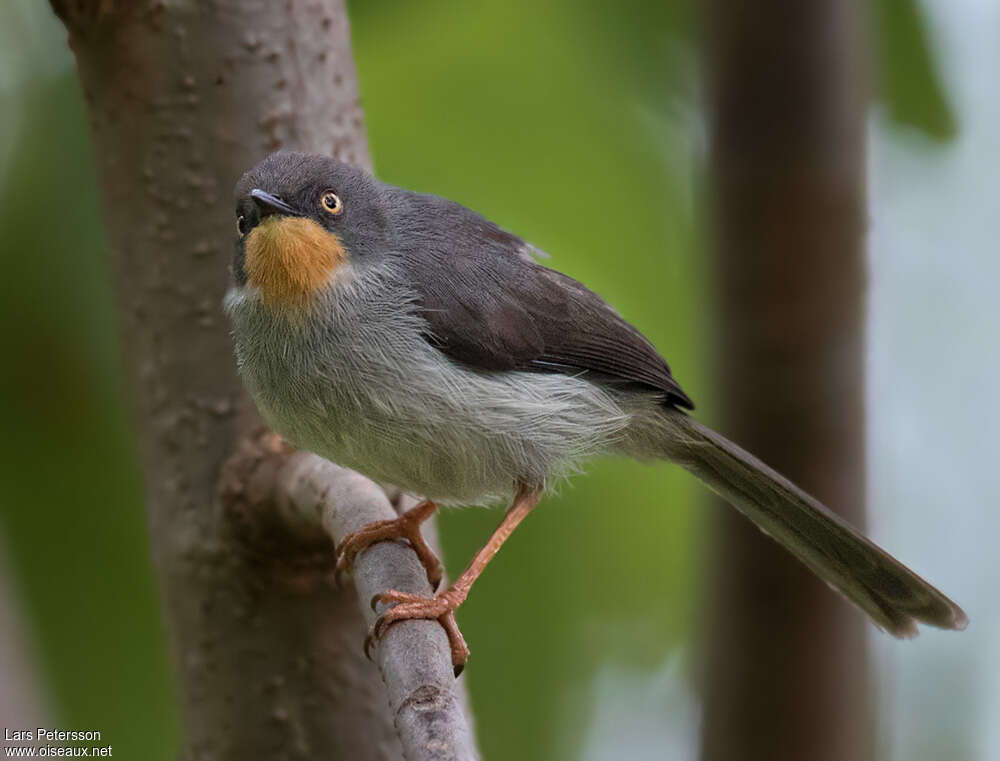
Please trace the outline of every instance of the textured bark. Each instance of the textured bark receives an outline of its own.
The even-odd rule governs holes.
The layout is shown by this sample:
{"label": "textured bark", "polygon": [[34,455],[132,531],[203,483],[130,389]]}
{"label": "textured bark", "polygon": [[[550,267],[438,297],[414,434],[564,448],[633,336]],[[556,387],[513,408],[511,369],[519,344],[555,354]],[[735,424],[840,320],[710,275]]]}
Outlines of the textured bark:
{"label": "textured bark", "polygon": [[332,153],[345,160],[367,165],[368,157],[343,0],[315,0],[289,3],[182,0],[138,2],[52,0],[68,30],[91,120],[127,367],[135,394],[138,436],[146,479],[151,543],[177,666],[179,695],[186,734],[183,757],[190,759],[396,759],[402,754],[378,671],[361,653],[365,624],[352,592],[337,592],[330,583],[332,559],[328,537],[309,543],[277,522],[262,523],[238,505],[255,503],[270,486],[267,474],[244,472],[245,482],[230,469],[220,491],[220,468],[238,447],[255,446],[256,417],[236,375],[228,326],[220,310],[235,233],[231,189],[240,173],[278,146]]}
{"label": "textured bark", "polygon": [[[717,378],[721,401],[718,428],[861,527],[864,521],[863,341],[864,282],[864,39],[858,26],[864,9],[850,2],[779,0],[737,5],[713,0],[706,9],[717,320]],[[716,557],[709,616],[703,756],[708,761],[863,759],[872,756],[864,618],[733,510],[715,510]]]}

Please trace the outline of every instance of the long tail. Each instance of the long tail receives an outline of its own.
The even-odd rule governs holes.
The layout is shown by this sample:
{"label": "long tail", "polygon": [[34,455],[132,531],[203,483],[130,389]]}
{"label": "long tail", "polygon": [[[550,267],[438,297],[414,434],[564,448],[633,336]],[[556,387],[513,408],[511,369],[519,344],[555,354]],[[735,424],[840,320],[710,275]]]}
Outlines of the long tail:
{"label": "long tail", "polygon": [[918,622],[945,629],[964,629],[968,620],[962,609],[934,587],[865,537],[845,521],[788,480],[727,439],[682,413],[670,413],[671,434],[668,457],[696,476],[755,523],[759,528],[786,548],[822,579],[867,613],[877,625],[897,637],[916,636]]}

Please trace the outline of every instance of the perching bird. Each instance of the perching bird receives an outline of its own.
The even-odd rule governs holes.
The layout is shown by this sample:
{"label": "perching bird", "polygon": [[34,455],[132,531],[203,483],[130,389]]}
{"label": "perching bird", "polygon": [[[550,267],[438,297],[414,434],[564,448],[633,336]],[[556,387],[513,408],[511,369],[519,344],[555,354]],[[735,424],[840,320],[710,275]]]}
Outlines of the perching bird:
{"label": "perching bird", "polygon": [[963,629],[968,619],[956,604],[781,475],[690,416],[693,405],[651,343],[596,294],[574,280],[536,262],[536,248],[458,203],[384,184],[363,171],[326,156],[279,151],[246,173],[235,186],[238,241],[233,267],[235,284],[225,301],[233,323],[239,372],[265,420],[291,443],[427,500],[395,520],[374,524],[345,539],[338,549],[341,569],[349,569],[357,553],[374,542],[406,537],[420,556],[436,588],[441,566],[420,537],[420,525],[439,504],[511,504],[498,529],[452,586],[430,599],[388,590],[377,599],[393,604],[372,629],[377,639],[390,623],[413,618],[438,619],[448,632],[457,674],[469,654],[453,614],[493,555],[546,491],[590,457],[605,454],[670,461],[693,473],[870,616],[876,625],[901,638],[916,634],[918,622],[949,629]]}

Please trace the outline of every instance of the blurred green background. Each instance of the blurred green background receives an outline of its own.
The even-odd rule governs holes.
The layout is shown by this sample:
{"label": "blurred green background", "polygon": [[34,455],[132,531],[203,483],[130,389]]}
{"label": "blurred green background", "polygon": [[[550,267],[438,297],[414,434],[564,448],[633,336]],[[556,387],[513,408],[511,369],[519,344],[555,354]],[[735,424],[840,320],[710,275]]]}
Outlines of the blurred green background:
{"label": "blurred green background", "polygon": [[[551,265],[592,285],[654,341],[709,420],[706,257],[701,221],[705,135],[700,106],[696,14],[683,3],[498,0],[357,0],[348,6],[375,170],[387,181],[459,200],[552,253]],[[1000,527],[988,511],[1000,495],[987,423],[1000,423],[995,391],[997,306],[989,285],[997,283],[995,197],[1000,96],[988,73],[1000,70],[1000,11],[990,2],[879,0],[872,12],[878,91],[871,118],[872,289],[869,385],[873,532],[964,604],[974,622],[961,644],[931,632],[903,647],[877,639],[881,750],[886,759],[1000,759],[1000,605],[988,592],[998,579],[989,539]],[[44,3],[9,0],[0,5],[0,224],[2,239],[0,418],[5,425],[0,452],[0,532],[23,635],[45,681],[43,699],[63,727],[100,728],[115,746],[117,759],[176,758],[178,724],[148,556],[141,483],[127,420],[86,116],[62,30]],[[629,759],[696,757],[698,709],[690,656],[697,636],[703,491],[678,470],[602,461],[532,516],[486,573],[458,617],[474,653],[467,675],[482,749],[490,759],[618,759],[627,738]],[[450,511],[440,520],[447,564],[459,570],[498,521],[498,512]]]}

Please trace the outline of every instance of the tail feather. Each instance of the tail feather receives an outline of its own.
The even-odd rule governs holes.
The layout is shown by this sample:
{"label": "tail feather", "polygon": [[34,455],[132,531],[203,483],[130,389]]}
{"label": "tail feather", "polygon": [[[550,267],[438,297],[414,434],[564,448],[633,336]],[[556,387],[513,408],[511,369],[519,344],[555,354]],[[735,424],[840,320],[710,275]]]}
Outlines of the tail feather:
{"label": "tail feather", "polygon": [[945,629],[964,629],[968,620],[962,609],[934,587],[865,537],[848,523],[788,480],[727,439],[682,413],[671,414],[676,429],[668,457],[696,476],[755,523],[759,528],[786,548],[829,585],[866,612],[877,625],[897,637],[916,636],[918,622]]}

